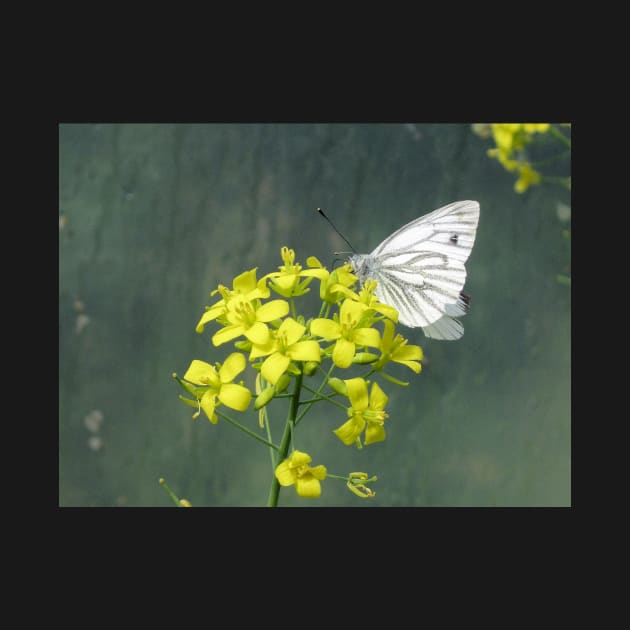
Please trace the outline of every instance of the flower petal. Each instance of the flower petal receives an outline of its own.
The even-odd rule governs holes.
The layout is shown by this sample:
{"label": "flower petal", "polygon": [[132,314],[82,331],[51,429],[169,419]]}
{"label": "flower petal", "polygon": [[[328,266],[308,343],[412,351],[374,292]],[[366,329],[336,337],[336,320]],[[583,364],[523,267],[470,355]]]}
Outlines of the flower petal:
{"label": "flower petal", "polygon": [[317,498],[321,496],[321,485],[319,481],[311,475],[308,474],[301,477],[298,477],[295,484],[297,494],[302,497],[307,498]]}
{"label": "flower petal", "polygon": [[355,378],[346,380],[345,381],[348,393],[348,397],[353,408],[358,411],[362,411],[368,408],[369,401],[368,400],[368,390],[366,381],[362,378]]}
{"label": "flower petal", "polygon": [[256,319],[260,322],[267,322],[284,317],[289,311],[289,305],[286,300],[276,299],[278,300],[273,300],[262,305],[256,312]]}
{"label": "flower petal", "polygon": [[380,411],[384,409],[387,403],[388,399],[387,395],[383,391],[377,383],[373,383],[370,395],[370,408],[376,410]]}
{"label": "flower petal", "polygon": [[310,470],[311,474],[317,479],[322,480],[326,478],[327,474],[327,470],[325,466],[323,465],[317,465],[319,466],[312,467]]}
{"label": "flower petal", "polygon": [[329,341],[337,339],[341,336],[341,329],[338,323],[326,318],[315,318],[310,325],[310,330],[313,335],[320,336]]}
{"label": "flower petal", "polygon": [[380,349],[387,353],[393,342],[395,326],[392,322],[388,320],[384,320],[384,329],[381,341]]}
{"label": "flower petal", "polygon": [[354,331],[353,338],[357,345],[368,346],[377,348],[381,345],[381,340],[379,331],[373,328],[361,328]]}
{"label": "flower petal", "polygon": [[385,440],[386,436],[384,427],[379,423],[373,422],[369,422],[366,429],[364,443],[366,445],[377,442]]}
{"label": "flower petal", "polygon": [[339,338],[336,343],[333,352],[332,358],[335,365],[341,368],[346,368],[350,366],[355,353],[355,345],[354,343],[343,338]]}
{"label": "flower petal", "polygon": [[216,371],[213,366],[204,361],[198,360],[193,360],[190,365],[183,378],[187,381],[200,385],[208,385],[210,381],[216,379]]}
{"label": "flower petal", "polygon": [[342,304],[340,311],[340,321],[345,323],[349,319],[358,322],[368,307],[364,304],[347,298]]}
{"label": "flower petal", "polygon": [[289,346],[294,344],[300,340],[306,329],[306,327],[300,324],[291,317],[287,317],[280,326],[277,332],[278,336],[286,335],[286,345]]}
{"label": "flower petal", "polygon": [[222,403],[231,408],[240,411],[245,411],[249,404],[251,397],[251,392],[245,387],[241,385],[230,383],[221,386],[218,396],[219,399]]}
{"label": "flower petal", "polygon": [[389,305],[379,302],[370,304],[371,308],[384,315],[391,320],[397,323],[399,318],[399,314],[397,310],[393,307]]}
{"label": "flower petal", "polygon": [[293,344],[290,348],[288,348],[286,353],[292,360],[307,361],[311,361],[320,362],[320,346],[315,340],[308,340]]}
{"label": "flower petal", "polygon": [[302,277],[315,277],[321,280],[325,279],[329,276],[329,272],[324,269],[308,269],[300,272],[299,275]]}
{"label": "flower petal", "polygon": [[278,290],[278,292],[284,295],[288,295],[293,288],[299,276],[295,273],[289,274],[276,277],[272,280],[272,287]]}
{"label": "flower petal", "polygon": [[421,372],[422,367],[420,363],[416,361],[409,361],[396,359],[392,358],[392,360],[396,362],[404,365],[409,368],[417,374]]}
{"label": "flower petal", "polygon": [[289,486],[294,484],[297,476],[296,472],[290,467],[290,460],[286,459],[276,467],[275,471],[275,475],[280,485],[285,486]]}
{"label": "flower petal", "polygon": [[265,360],[261,368],[261,374],[266,380],[275,385],[281,376],[288,368],[290,362],[290,358],[278,352],[275,352]]}
{"label": "flower petal", "polygon": [[267,343],[263,345],[254,344],[249,355],[249,359],[252,360],[260,357],[268,355],[277,350],[277,344],[276,340],[270,337]]}
{"label": "flower petal", "polygon": [[257,321],[244,332],[245,337],[250,340],[253,344],[260,345],[264,345],[268,343],[270,337],[269,332],[267,325],[259,321]]}
{"label": "flower petal", "polygon": [[216,424],[218,419],[214,412],[216,404],[216,393],[212,391],[207,391],[201,399],[200,403],[201,407],[207,416],[211,423]]}
{"label": "flower petal", "polygon": [[239,353],[231,353],[225,360],[219,371],[219,376],[221,383],[228,383],[233,381],[235,377],[245,369],[246,365],[246,360],[243,354]]}
{"label": "flower petal", "polygon": [[226,305],[224,300],[222,300],[205,311],[197,325],[195,329],[197,333],[203,332],[205,324],[215,319],[225,313],[227,309]]}
{"label": "flower petal", "polygon": [[256,272],[257,268],[254,268],[241,274],[234,278],[233,285],[234,290],[245,295],[256,288]]}
{"label": "flower petal", "polygon": [[242,325],[237,324],[235,325],[229,325],[218,331],[213,335],[212,340],[213,345],[218,346],[230,341],[243,334],[245,330]]}
{"label": "flower petal", "polygon": [[365,421],[360,414],[351,418],[333,432],[345,445],[353,445],[365,426]]}
{"label": "flower petal", "polygon": [[296,450],[294,450],[289,458],[290,462],[290,466],[293,468],[297,468],[308,464],[312,461],[312,457],[306,453]]}
{"label": "flower petal", "polygon": [[423,359],[423,352],[421,346],[411,345],[406,345],[398,348],[392,355],[392,360],[398,361],[402,361],[419,360]]}

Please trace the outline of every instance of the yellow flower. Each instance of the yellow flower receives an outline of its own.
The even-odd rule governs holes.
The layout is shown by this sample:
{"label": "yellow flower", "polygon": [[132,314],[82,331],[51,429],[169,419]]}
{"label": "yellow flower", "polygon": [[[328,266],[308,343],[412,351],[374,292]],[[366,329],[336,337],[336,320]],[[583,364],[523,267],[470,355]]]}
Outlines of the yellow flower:
{"label": "yellow flower", "polygon": [[199,333],[203,332],[205,324],[222,316],[227,313],[227,304],[231,298],[236,295],[240,295],[249,301],[259,298],[268,298],[270,293],[266,285],[266,279],[264,278],[256,282],[256,273],[257,267],[241,274],[234,278],[233,283],[233,290],[230,291],[227,287],[221,285],[209,295],[221,294],[223,298],[208,308],[197,325],[195,330]]}
{"label": "yellow flower", "polygon": [[296,492],[299,496],[307,498],[318,498],[321,494],[321,486],[320,481],[326,478],[327,470],[322,464],[311,468],[308,464],[313,460],[308,454],[296,450],[286,459],[276,467],[275,475],[280,485],[285,486],[295,485]]}
{"label": "yellow flower", "polygon": [[[308,286],[314,277],[322,277],[326,271],[319,269],[302,270],[301,264],[294,264],[295,258],[295,251],[286,247],[281,247],[281,256],[285,264],[278,268],[280,271],[267,274],[266,278],[271,278],[271,282],[270,287],[277,293],[285,297],[290,297],[303,295],[309,291]],[[300,277],[308,278],[306,280],[299,282]]]}
{"label": "yellow flower", "polygon": [[521,125],[520,123],[492,123],[491,126],[492,134],[498,149],[502,150],[508,156],[514,149],[518,148],[515,144],[516,135],[520,129]]}
{"label": "yellow flower", "polygon": [[250,301],[246,296],[234,295],[227,304],[227,312],[225,316],[229,324],[213,335],[212,339],[213,345],[218,346],[242,335],[255,344],[267,344],[270,338],[269,328],[265,323],[284,317],[289,311],[289,304],[284,300],[272,300],[260,306],[258,300]]}
{"label": "yellow flower", "polygon": [[344,296],[351,297],[355,294],[347,288],[358,282],[358,278],[351,271],[352,268],[348,263],[330,272],[324,267],[316,257],[312,256],[307,259],[307,264],[309,267],[321,270],[320,277],[320,300],[332,303],[338,303]]}
{"label": "yellow flower", "polygon": [[548,131],[550,127],[550,123],[523,123],[522,127],[525,132],[530,134],[535,133],[544,133]]}
{"label": "yellow flower", "polygon": [[368,478],[367,473],[359,472],[350,473],[348,481],[346,485],[353,493],[361,498],[370,498],[376,496],[376,493],[366,486],[365,483],[377,481],[377,477]]}
{"label": "yellow flower", "polygon": [[379,302],[378,298],[374,295],[377,285],[377,280],[369,279],[364,282],[357,296],[355,293],[355,300],[365,305],[369,308],[384,315],[389,319],[397,323],[398,321],[398,312],[394,307]]}
{"label": "yellow flower", "polygon": [[541,175],[526,162],[523,162],[519,167],[519,177],[514,186],[515,191],[519,193],[525,192],[530,185],[540,183],[541,179]]}
{"label": "yellow flower", "polygon": [[495,157],[503,166],[507,171],[512,171],[516,170],[519,164],[518,160],[515,160],[508,157],[509,153],[502,149],[496,148],[486,150],[489,157]]}
{"label": "yellow flower", "polygon": [[360,444],[359,437],[365,428],[365,445],[384,440],[385,438],[384,421],[389,415],[384,411],[388,398],[377,383],[373,383],[369,398],[367,383],[362,377],[345,380],[348,397],[352,406],[348,410],[349,420],[337,429],[333,431],[345,445],[356,443]]}
{"label": "yellow flower", "polygon": [[261,373],[264,379],[275,385],[283,374],[287,371],[291,361],[320,361],[320,347],[317,341],[311,340],[300,341],[307,328],[288,316],[282,323],[273,337],[265,344],[254,343],[250,356],[250,360],[269,355],[262,364]]}
{"label": "yellow flower", "polygon": [[351,365],[355,354],[357,345],[362,346],[378,347],[380,343],[380,335],[377,330],[363,326],[372,311],[365,305],[347,298],[341,305],[338,322],[324,318],[317,318],[312,321],[310,327],[311,333],[322,337],[328,341],[335,341],[332,358],[335,365],[345,369]]}
{"label": "yellow flower", "polygon": [[247,388],[242,385],[232,383],[235,377],[246,368],[246,358],[240,353],[232,353],[218,369],[201,360],[193,360],[184,377],[185,380],[196,385],[209,387],[198,401],[211,423],[216,424],[218,420],[215,410],[217,403],[217,399],[226,406],[239,411],[244,411],[248,406],[252,395]]}
{"label": "yellow flower", "polygon": [[379,348],[381,352],[381,356],[373,366],[375,370],[381,370],[388,362],[393,361],[405,365],[417,374],[421,371],[421,361],[423,357],[423,352],[420,346],[414,345],[407,345],[408,341],[399,334],[394,337],[395,328],[393,323],[384,319],[384,330]]}

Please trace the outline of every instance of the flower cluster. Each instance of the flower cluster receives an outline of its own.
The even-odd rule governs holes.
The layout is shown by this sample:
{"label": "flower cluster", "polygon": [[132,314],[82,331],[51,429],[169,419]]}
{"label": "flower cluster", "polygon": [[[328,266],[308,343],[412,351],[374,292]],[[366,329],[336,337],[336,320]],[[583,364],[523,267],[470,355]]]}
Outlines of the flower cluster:
{"label": "flower cluster", "polygon": [[487,151],[488,156],[497,159],[506,170],[514,173],[518,176],[514,186],[516,192],[523,193],[532,185],[537,185],[545,179],[541,173],[528,158],[526,149],[534,140],[538,134],[551,134],[570,147],[570,140],[548,123],[486,123],[473,125],[473,131],[482,138],[492,137],[496,146]]}
{"label": "flower cluster", "polygon": [[[307,259],[305,268],[295,261],[295,252],[285,246],[281,250],[282,265],[277,270],[257,279],[257,268],[246,271],[234,278],[231,289],[221,284],[211,293],[219,298],[205,310],[196,327],[199,334],[211,323],[219,326],[211,336],[211,345],[218,346],[233,342],[235,349],[221,364],[194,359],[182,379],[173,375],[188,395],[179,397],[186,404],[196,409],[193,419],[203,413],[215,425],[220,417],[269,447],[273,451],[274,473],[269,505],[276,505],[279,486],[293,486],[299,496],[314,498],[321,495],[321,483],[326,477],[344,479],[352,493],[364,498],[376,495],[364,483],[377,480],[364,473],[352,473],[342,477],[330,474],[324,465],[310,466],[311,456],[297,449],[297,427],[312,406],[318,403],[331,404],[345,414],[345,420],[331,432],[345,445],[365,446],[385,440],[388,397],[375,378],[399,385],[408,385],[383,371],[391,362],[403,365],[417,374],[421,371],[422,350],[395,332],[398,314],[394,308],[379,301],[375,294],[376,281],[367,281],[361,286],[348,263],[329,272],[314,256]],[[276,399],[289,402],[288,419],[280,446],[273,443],[269,404]],[[316,317],[306,318],[296,311],[296,301],[310,291],[312,280],[319,280],[320,310]],[[265,428],[267,439],[232,418],[224,408],[241,412],[248,410],[252,398],[259,417],[258,429]],[[249,364],[256,373],[254,395],[243,380],[236,381]],[[361,370],[361,375],[333,376],[335,370]],[[309,399],[301,397],[307,391]]]}

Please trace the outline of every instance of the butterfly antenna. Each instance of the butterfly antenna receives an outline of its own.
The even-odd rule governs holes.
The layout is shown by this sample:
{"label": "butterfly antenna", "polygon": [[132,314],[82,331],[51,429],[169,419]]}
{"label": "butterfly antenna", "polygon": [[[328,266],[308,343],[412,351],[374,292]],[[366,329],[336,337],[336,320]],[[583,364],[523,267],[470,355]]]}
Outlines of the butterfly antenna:
{"label": "butterfly antenna", "polygon": [[335,231],[350,247],[355,254],[357,253],[351,244],[339,230],[335,226],[330,219],[329,219],[321,208],[316,208],[317,212],[328,222]]}

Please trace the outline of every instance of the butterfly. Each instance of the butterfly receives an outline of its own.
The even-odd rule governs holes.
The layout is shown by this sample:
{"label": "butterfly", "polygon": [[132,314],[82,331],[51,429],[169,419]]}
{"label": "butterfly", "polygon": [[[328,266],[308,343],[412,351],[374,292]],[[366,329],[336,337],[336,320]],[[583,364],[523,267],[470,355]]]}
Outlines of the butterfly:
{"label": "butterfly", "polygon": [[362,283],[369,278],[378,281],[375,294],[380,301],[397,309],[400,322],[410,327],[421,327],[426,337],[443,340],[453,340],[461,338],[464,332],[463,324],[456,318],[465,315],[469,308],[470,297],[462,291],[466,278],[466,270],[464,264],[468,258],[475,240],[480,208],[478,202],[467,200],[449,204],[408,223],[389,236],[369,254],[354,254],[347,260]]}

